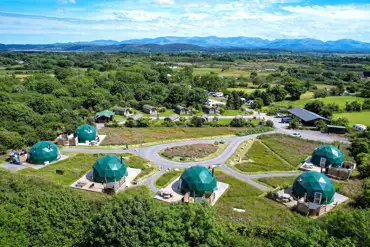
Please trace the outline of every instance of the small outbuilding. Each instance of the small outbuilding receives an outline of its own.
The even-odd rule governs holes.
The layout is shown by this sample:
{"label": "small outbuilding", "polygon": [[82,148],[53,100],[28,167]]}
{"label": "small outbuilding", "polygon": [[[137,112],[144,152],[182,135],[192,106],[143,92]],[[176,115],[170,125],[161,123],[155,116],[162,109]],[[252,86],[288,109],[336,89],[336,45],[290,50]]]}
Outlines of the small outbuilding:
{"label": "small outbuilding", "polygon": [[184,171],[180,178],[179,183],[179,187],[182,194],[186,194],[188,193],[190,197],[202,197],[206,195],[206,194],[210,194],[214,193],[217,189],[217,181],[214,175],[213,170],[208,169],[205,167],[198,165],[189,168]]}
{"label": "small outbuilding", "polygon": [[293,185],[292,190],[293,196],[297,198],[305,198],[305,202],[314,203],[318,205],[327,204],[331,204],[334,200],[335,191],[332,183],[329,178],[325,175],[319,172],[309,171],[311,172],[306,172],[297,177]]}
{"label": "small outbuilding", "polygon": [[109,110],[104,110],[106,111],[99,112],[95,114],[95,122],[98,123],[104,123],[108,122],[113,121],[114,116],[115,114],[114,112]]}
{"label": "small outbuilding", "polygon": [[123,160],[115,155],[108,154],[110,155],[106,155],[101,158],[97,160],[93,166],[93,180],[94,182],[107,184],[110,183],[114,183],[118,182],[118,183],[122,184],[125,182],[125,178],[128,174],[127,171],[127,167]]}
{"label": "small outbuilding", "polygon": [[342,152],[337,148],[331,145],[323,145],[314,150],[314,151],[311,158],[311,162],[315,165],[320,167],[321,165],[325,168],[332,167],[342,167],[344,161],[344,157]]}
{"label": "small outbuilding", "polygon": [[191,114],[191,110],[188,108],[181,106],[180,107],[179,105],[175,107],[174,110],[177,114],[182,115]]}
{"label": "small outbuilding", "polygon": [[145,113],[152,115],[157,115],[158,111],[157,113],[157,108],[150,105],[146,105],[148,104],[144,105],[143,104],[142,111]]}
{"label": "small outbuilding", "polygon": [[319,120],[322,120],[326,122],[330,122],[330,120],[319,115],[315,113],[302,108],[295,108],[287,110],[292,114],[292,115],[300,119],[303,125],[310,125],[312,126],[316,124],[314,123]]}
{"label": "small outbuilding", "polygon": [[129,116],[131,113],[131,109],[127,107],[123,107],[116,106],[113,110],[115,114],[123,116]]}
{"label": "small outbuilding", "polygon": [[59,149],[54,143],[47,141],[41,141],[34,145],[33,145],[28,154],[27,158],[27,162],[33,164],[40,165],[44,165],[58,160],[61,158]]}
{"label": "small outbuilding", "polygon": [[75,134],[78,139],[79,144],[80,143],[84,143],[88,142],[95,141],[97,137],[97,133],[95,128],[93,126],[86,124],[85,125],[79,126],[76,130]]}
{"label": "small outbuilding", "polygon": [[219,108],[216,106],[212,106],[204,105],[203,108],[203,112],[207,114],[214,114],[219,113]]}
{"label": "small outbuilding", "polygon": [[347,127],[343,126],[327,125],[327,133],[343,134],[347,133],[346,132],[346,128]]}

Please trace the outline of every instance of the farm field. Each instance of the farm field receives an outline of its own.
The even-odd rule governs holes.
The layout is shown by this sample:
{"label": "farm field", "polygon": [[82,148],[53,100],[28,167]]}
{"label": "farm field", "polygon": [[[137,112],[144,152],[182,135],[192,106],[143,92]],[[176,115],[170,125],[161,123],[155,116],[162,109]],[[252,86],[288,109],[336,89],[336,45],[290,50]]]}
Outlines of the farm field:
{"label": "farm field", "polygon": [[99,133],[108,135],[103,142],[103,145],[121,145],[126,143],[131,144],[139,144],[153,142],[160,142],[178,139],[197,138],[216,136],[229,135],[234,135],[246,129],[244,128],[220,127],[216,128],[204,126],[200,128],[184,127],[160,127],[138,128],[105,128],[100,130]]}
{"label": "farm field", "polygon": [[365,99],[363,98],[356,97],[350,96],[332,96],[330,97],[314,99],[303,99],[296,101],[287,101],[277,102],[276,105],[284,107],[290,107],[288,106],[297,107],[304,107],[305,104],[312,100],[319,100],[323,102],[325,104],[333,103],[338,104],[341,109],[345,109],[346,102],[359,101],[357,102],[363,103]]}
{"label": "farm field", "polygon": [[267,91],[266,90],[265,88],[249,88],[243,87],[240,87],[236,88],[229,88],[226,90],[233,91],[241,91],[245,93],[250,94],[257,90],[263,91]]}
{"label": "farm field", "polygon": [[242,162],[235,164],[235,168],[243,172],[253,172],[274,171],[286,171],[293,170],[294,168],[275,154],[267,147],[262,143],[260,141],[256,140],[242,159]]}
{"label": "farm field", "polygon": [[167,186],[169,184],[176,178],[180,176],[184,170],[185,169],[176,169],[178,170],[173,169],[169,171],[168,171],[158,178],[155,182],[156,187],[159,188],[163,188]]}
{"label": "farm field", "polygon": [[285,177],[279,177],[261,178],[257,179],[257,181],[261,182],[273,188],[279,187],[284,188],[291,186],[294,182],[296,178],[298,175],[297,176]]}
{"label": "farm field", "polygon": [[[19,173],[26,175],[43,178],[59,184],[68,186],[74,182],[85,174],[91,170],[96,160],[103,156],[100,154],[86,154],[81,153],[77,154],[70,154],[70,157],[67,159],[38,170],[36,170],[29,168],[20,171]],[[143,177],[153,171],[154,171],[154,167],[148,167],[144,166],[149,162],[143,158],[129,154],[124,154],[125,158],[125,162],[129,167],[143,169],[143,170],[139,175],[139,177]],[[65,174],[61,175],[56,173],[56,170],[63,170]]]}
{"label": "farm field", "polygon": [[333,114],[333,118],[335,119],[340,118],[346,118],[349,120],[349,124],[352,126],[354,124],[363,124],[367,126],[370,126],[370,111],[364,111],[360,112],[349,112],[337,113]]}

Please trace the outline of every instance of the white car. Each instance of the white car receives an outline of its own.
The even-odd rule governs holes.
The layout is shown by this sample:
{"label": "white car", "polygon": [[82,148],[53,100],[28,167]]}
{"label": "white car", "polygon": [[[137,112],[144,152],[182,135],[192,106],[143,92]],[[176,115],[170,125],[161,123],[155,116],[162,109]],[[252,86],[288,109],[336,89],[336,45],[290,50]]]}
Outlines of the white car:
{"label": "white car", "polygon": [[361,132],[366,130],[368,128],[364,125],[360,124],[355,124],[353,125],[353,129],[354,129]]}
{"label": "white car", "polygon": [[301,138],[302,137],[300,133],[296,132],[294,133],[293,133],[290,135],[294,137]]}
{"label": "white car", "polygon": [[276,118],[283,118],[285,116],[283,114],[279,113],[277,113],[276,116]]}

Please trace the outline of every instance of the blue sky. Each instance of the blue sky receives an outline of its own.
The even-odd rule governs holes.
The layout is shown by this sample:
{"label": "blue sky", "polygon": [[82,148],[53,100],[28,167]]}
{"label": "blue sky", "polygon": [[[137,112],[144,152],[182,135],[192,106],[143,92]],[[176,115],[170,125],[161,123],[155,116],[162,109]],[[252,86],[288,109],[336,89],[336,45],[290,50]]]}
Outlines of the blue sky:
{"label": "blue sky", "polygon": [[196,0],[15,0],[1,0],[0,9],[0,43],[12,44],[19,43],[46,43],[87,41],[103,39],[123,40],[139,38],[150,38],[162,36],[209,36],[230,37],[237,36],[258,37],[268,39],[291,38],[314,38],[323,40],[352,39],[370,42],[370,0],[347,1],[343,0]]}

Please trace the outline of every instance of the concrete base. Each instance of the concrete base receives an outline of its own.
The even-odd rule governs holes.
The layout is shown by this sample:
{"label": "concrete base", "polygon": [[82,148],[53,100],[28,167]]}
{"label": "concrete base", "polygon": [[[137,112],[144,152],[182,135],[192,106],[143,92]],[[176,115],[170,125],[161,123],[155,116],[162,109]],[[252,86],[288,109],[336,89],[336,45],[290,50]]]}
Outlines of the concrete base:
{"label": "concrete base", "polygon": [[[320,173],[321,171],[321,167],[314,165],[311,161],[311,157],[309,157],[309,159],[308,157],[302,165],[301,165],[299,169],[305,171],[315,171]],[[322,168],[322,170],[324,173],[326,169],[324,168]]]}
{"label": "concrete base", "polygon": [[17,171],[22,170],[28,168],[22,165],[13,164],[9,163],[4,163],[6,164],[1,164],[0,167],[5,169],[13,171]]}
{"label": "concrete base", "polygon": [[50,163],[47,165],[39,165],[27,163],[22,163],[22,167],[23,166],[27,168],[31,168],[37,170],[41,169],[43,168],[54,164],[67,159],[70,157],[66,155],[61,155],[60,159]]}
{"label": "concrete base", "polygon": [[106,137],[106,135],[98,135],[100,141],[97,143],[93,145],[92,145],[89,143],[77,143],[77,146],[99,146]]}
{"label": "concrete base", "polygon": [[[162,201],[170,203],[179,202],[183,199],[184,195],[182,195],[179,189],[179,178],[181,177],[177,177],[173,182],[163,189],[161,190],[163,191],[167,194],[172,194],[172,197],[171,197],[167,199],[162,197],[161,195],[157,194],[154,198]],[[215,192],[215,198],[213,202],[211,203],[212,207],[227,189],[230,185],[225,183],[219,182],[217,182],[217,189]]]}
{"label": "concrete base", "polygon": [[[86,174],[75,182],[74,183],[70,185],[70,187],[83,190],[87,190],[87,191],[103,193],[103,191],[105,187],[105,185],[101,183],[93,182],[92,178],[93,172],[92,170]],[[141,170],[128,167],[127,170],[128,176],[126,177],[126,181],[122,185],[117,191],[117,193],[120,192],[126,188],[132,186],[132,181],[140,174]],[[82,185],[84,186],[79,186]]]}

